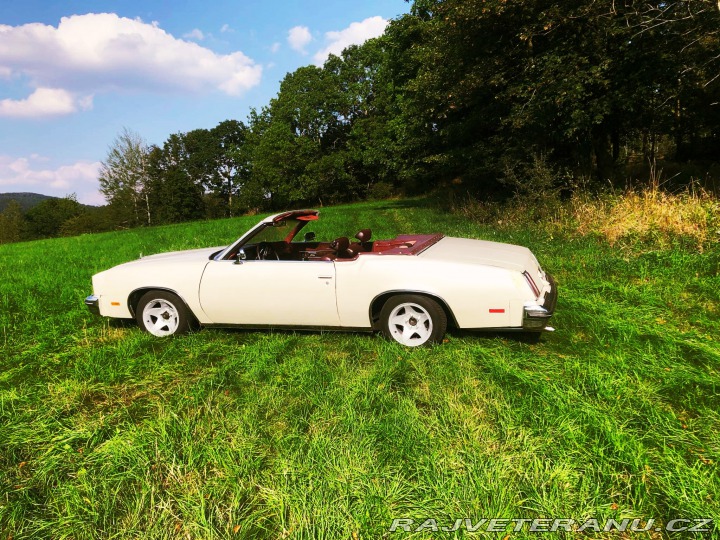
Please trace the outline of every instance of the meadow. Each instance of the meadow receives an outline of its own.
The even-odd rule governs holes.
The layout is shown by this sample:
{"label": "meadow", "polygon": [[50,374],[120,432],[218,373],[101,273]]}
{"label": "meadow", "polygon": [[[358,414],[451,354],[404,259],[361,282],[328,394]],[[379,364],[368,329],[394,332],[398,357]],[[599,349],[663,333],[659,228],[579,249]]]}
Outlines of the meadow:
{"label": "meadow", "polygon": [[[0,539],[217,539],[536,538],[545,536],[525,530],[475,534],[466,532],[388,532],[394,518],[436,519],[439,526],[451,526],[456,518],[492,518],[653,519],[660,528],[675,518],[717,518],[720,514],[720,248],[711,244],[702,250],[687,244],[610,244],[600,237],[553,232],[532,226],[498,228],[443,211],[426,200],[373,202],[322,209],[317,238],[354,234],[359,227],[372,227],[374,237],[433,232],[528,245],[560,285],[554,331],[535,346],[510,335],[450,331],[443,345],[411,350],[370,334],[205,329],[177,338],[157,339],[134,326],[91,316],[84,305],[92,274],[143,254],[228,244],[258,220],[256,216],[5,245],[0,245]],[[546,533],[555,538],[719,538],[718,523],[711,533]]]}

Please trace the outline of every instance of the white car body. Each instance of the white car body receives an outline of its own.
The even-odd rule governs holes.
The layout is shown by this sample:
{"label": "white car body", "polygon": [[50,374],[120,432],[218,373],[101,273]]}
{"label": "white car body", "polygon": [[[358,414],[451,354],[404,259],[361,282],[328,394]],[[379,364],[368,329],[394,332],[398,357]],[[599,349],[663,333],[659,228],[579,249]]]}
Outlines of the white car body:
{"label": "white car body", "polygon": [[[557,293],[554,281],[540,267],[532,252],[524,247],[494,242],[432,235],[399,236],[395,239],[369,242],[370,230],[362,231],[356,236],[365,240],[348,245],[348,239],[339,239],[328,245],[321,242],[292,242],[307,222],[317,219],[318,211],[304,210],[281,213],[266,218],[230,246],[159,254],[123,264],[92,276],[93,295],[85,300],[92,311],[103,316],[117,318],[136,318],[140,296],[149,291],[166,291],[179,297],[200,325],[254,327],[341,328],[357,330],[377,330],[383,303],[395,295],[408,294],[430,298],[443,308],[451,325],[461,329],[497,329],[542,331],[554,309]],[[284,234],[288,231],[288,237],[272,242],[255,241],[265,234]],[[248,259],[246,251],[256,255]]]}

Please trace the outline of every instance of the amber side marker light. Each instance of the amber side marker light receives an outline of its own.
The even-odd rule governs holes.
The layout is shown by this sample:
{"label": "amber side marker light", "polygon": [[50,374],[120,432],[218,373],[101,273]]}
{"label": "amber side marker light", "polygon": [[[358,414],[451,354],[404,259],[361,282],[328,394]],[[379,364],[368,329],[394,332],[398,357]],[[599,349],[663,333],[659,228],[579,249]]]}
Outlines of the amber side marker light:
{"label": "amber side marker light", "polygon": [[111,302],[111,305],[114,306],[120,306],[120,302]]}

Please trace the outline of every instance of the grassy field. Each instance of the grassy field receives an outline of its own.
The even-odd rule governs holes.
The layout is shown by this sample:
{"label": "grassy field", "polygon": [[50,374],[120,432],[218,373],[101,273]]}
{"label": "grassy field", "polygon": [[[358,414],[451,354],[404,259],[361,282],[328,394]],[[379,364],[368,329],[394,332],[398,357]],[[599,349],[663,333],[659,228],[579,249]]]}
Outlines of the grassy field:
{"label": "grassy field", "polygon": [[[154,538],[331,539],[508,537],[537,538],[543,534],[511,530],[480,535],[465,532],[388,532],[393,518],[436,519],[438,526],[451,526],[456,518],[598,518],[653,518],[659,527],[676,518],[717,518],[720,513],[720,275],[720,250],[617,248],[587,237],[552,237],[540,231],[496,231],[443,212],[422,201],[395,201],[326,208],[315,231],[327,238],[371,227],[376,238],[405,232],[446,234],[527,244],[561,285],[554,331],[534,346],[508,336],[450,332],[442,345],[416,351],[368,334],[253,332],[208,329],[163,341],[141,332],[136,326],[113,324],[90,315],[83,304],[93,273],[144,254],[229,243],[258,220],[251,217],[0,246],[0,539]],[[598,533],[593,538],[665,538],[666,532],[628,534]],[[712,533],[675,533],[672,538],[717,537]],[[585,534],[557,532],[552,537],[585,538]]]}

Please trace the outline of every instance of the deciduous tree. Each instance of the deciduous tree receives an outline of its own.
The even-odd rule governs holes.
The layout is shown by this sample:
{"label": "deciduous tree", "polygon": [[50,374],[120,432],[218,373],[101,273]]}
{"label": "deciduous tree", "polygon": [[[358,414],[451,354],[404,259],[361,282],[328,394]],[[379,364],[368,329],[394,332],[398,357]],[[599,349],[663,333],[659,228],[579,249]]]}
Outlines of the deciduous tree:
{"label": "deciduous tree", "polygon": [[110,147],[106,159],[102,162],[99,179],[101,191],[109,204],[116,207],[118,216],[128,225],[152,224],[152,216],[148,186],[150,182],[148,166],[148,159],[149,147],[141,136],[127,128],[123,128]]}

